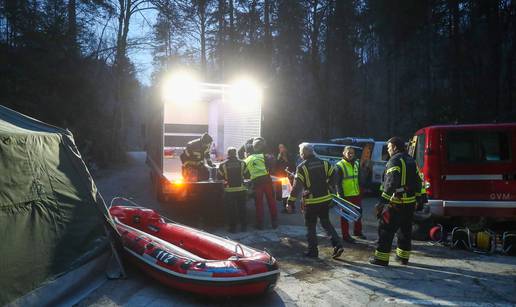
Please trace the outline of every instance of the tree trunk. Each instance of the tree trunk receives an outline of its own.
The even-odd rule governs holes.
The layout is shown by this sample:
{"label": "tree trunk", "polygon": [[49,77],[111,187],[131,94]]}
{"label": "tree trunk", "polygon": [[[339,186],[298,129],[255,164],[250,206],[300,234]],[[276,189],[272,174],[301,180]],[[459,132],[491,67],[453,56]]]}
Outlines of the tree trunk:
{"label": "tree trunk", "polygon": [[249,43],[252,49],[255,45],[257,33],[257,25],[256,20],[257,10],[256,8],[257,4],[256,0],[252,0],[250,5],[249,14],[249,19],[248,17],[249,23]]}
{"label": "tree trunk", "polygon": [[69,47],[73,53],[77,52],[78,51],[77,47],[77,31],[76,10],[76,0],[69,0],[68,5],[68,34],[67,32]]}
{"label": "tree trunk", "polygon": [[490,46],[490,73],[491,77],[489,78],[490,82],[490,87],[489,92],[491,94],[486,102],[486,110],[492,110],[491,118],[498,118],[500,114],[499,102],[501,77],[500,73],[501,71],[501,33],[499,11],[499,0],[490,0],[488,10],[488,34]]}
{"label": "tree trunk", "polygon": [[318,0],[313,0],[312,5],[312,21],[311,42],[310,50],[311,58],[312,72],[315,80],[319,83],[319,46],[318,42],[319,36],[318,9]]}
{"label": "tree trunk", "polygon": [[200,33],[201,55],[201,70],[203,77],[206,77],[207,69],[206,64],[206,7],[205,3],[206,4],[204,0],[200,1],[199,11],[200,21],[200,28],[201,32]]}
{"label": "tree trunk", "polygon": [[461,74],[460,76],[461,63],[460,52],[461,54],[460,45],[460,29],[459,24],[460,20],[459,9],[459,0],[449,0],[448,5],[451,17],[450,30],[450,39],[452,54],[450,58],[452,62],[451,65],[451,87],[452,107],[452,116],[457,116],[459,120],[464,117],[460,113],[462,104],[461,99]]}
{"label": "tree trunk", "polygon": [[225,0],[219,0],[218,5],[218,34],[217,32],[218,40],[217,51],[218,59],[219,63],[218,63],[221,79],[224,80],[225,78],[224,74],[225,54],[225,38],[226,40],[225,31],[225,22],[224,18],[225,12]]}
{"label": "tree trunk", "polygon": [[267,69],[266,74],[271,74],[273,69],[272,68],[272,35],[270,27],[270,0],[265,0],[264,3],[264,48],[265,60]]}

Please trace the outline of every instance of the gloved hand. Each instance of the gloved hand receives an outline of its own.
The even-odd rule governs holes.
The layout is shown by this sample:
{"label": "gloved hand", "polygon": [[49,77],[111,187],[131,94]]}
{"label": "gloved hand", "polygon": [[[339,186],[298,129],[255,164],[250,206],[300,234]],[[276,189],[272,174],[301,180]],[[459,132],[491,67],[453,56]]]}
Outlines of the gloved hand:
{"label": "gloved hand", "polygon": [[206,163],[209,167],[215,167],[215,166],[211,160],[207,160]]}
{"label": "gloved hand", "polygon": [[427,195],[426,194],[416,197],[416,211],[420,211],[424,209],[424,205],[428,202]]}
{"label": "gloved hand", "polygon": [[415,211],[419,211],[423,210],[424,206],[424,203],[423,203],[421,198],[417,197],[419,198],[416,198],[416,206]]}
{"label": "gloved hand", "polygon": [[290,200],[288,201],[287,202],[287,206],[286,208],[288,213],[292,213],[295,207],[295,201]]}

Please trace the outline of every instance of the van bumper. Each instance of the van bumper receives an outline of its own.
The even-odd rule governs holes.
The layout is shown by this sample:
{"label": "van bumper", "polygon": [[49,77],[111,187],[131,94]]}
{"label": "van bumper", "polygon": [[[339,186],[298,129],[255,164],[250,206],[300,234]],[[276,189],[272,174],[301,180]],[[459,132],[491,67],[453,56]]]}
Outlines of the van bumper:
{"label": "van bumper", "polygon": [[428,204],[432,216],[441,217],[450,217],[454,216],[467,217],[480,217],[512,218],[516,217],[516,201],[472,201],[468,200],[460,201],[434,200],[429,200]]}

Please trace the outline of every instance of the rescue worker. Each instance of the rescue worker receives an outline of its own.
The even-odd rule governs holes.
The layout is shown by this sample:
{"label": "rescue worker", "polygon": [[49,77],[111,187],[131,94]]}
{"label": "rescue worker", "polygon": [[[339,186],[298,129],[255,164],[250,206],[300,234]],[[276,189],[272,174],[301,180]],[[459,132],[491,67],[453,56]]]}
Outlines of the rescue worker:
{"label": "rescue worker", "polygon": [[424,209],[424,205],[428,203],[428,199],[425,185],[424,180],[424,176],[423,172],[418,169],[420,168],[417,168],[419,177],[420,177],[421,183],[421,189],[415,193],[417,203],[416,207],[416,211],[420,211]]}
{"label": "rescue worker", "polygon": [[254,138],[253,143],[253,154],[249,155],[245,160],[246,168],[252,183],[255,195],[256,217],[256,229],[263,229],[263,197],[266,197],[271,219],[272,228],[276,229],[278,227],[276,203],[273,193],[273,187],[272,180],[270,176],[270,171],[272,166],[270,160],[264,153],[265,147],[265,140],[262,138]]}
{"label": "rescue worker", "polygon": [[254,153],[253,144],[254,141],[257,140],[261,140],[265,142],[264,138],[260,137],[254,137],[247,140],[244,145],[241,146],[238,151],[238,158],[240,159],[244,159],[250,155]]}
{"label": "rescue worker", "polygon": [[[360,207],[360,213],[362,213],[361,206],[361,195],[359,183],[359,172],[360,166],[359,161],[355,159],[355,149],[351,146],[345,146],[343,152],[343,159],[338,162],[335,167],[336,189],[338,196]],[[343,240],[353,244],[354,240],[350,235],[348,221],[341,217],[341,229]],[[363,239],[367,238],[362,234],[362,225],[361,218],[354,223],[353,236]]]}
{"label": "rescue worker", "polygon": [[386,165],[386,169],[383,176],[380,200],[376,207],[377,218],[379,219],[379,237],[377,247],[373,256],[368,259],[371,264],[386,266],[388,265],[392,242],[395,234],[399,230],[397,238],[396,260],[404,265],[408,264],[411,248],[412,219],[416,204],[416,193],[420,191],[421,187],[421,182],[414,159],[407,154],[405,150],[405,144],[400,137],[392,137],[387,143],[390,158]]}
{"label": "rescue worker", "polygon": [[329,217],[329,205],[332,199],[330,189],[334,170],[329,162],[318,159],[314,154],[313,147],[309,144],[303,142],[300,146],[300,155],[303,160],[297,167],[292,191],[288,199],[288,210],[292,209],[295,203],[297,197],[304,188],[302,206],[302,211],[304,212],[305,224],[307,228],[307,234],[308,250],[303,254],[307,257],[318,258],[318,245],[316,231],[318,217],[322,226],[331,238],[331,242],[334,248],[332,256],[334,258],[339,257],[344,251],[341,239],[330,222]]}
{"label": "rescue worker", "polygon": [[189,141],[184,151],[180,156],[183,167],[183,177],[187,178],[191,177],[190,173],[192,171],[197,173],[197,181],[209,180],[209,173],[208,168],[205,166],[214,167],[214,165],[210,158],[210,150],[213,139],[208,133],[204,133],[200,138]]}
{"label": "rescue worker", "polygon": [[[294,171],[293,161],[290,157],[288,153],[287,147],[283,144],[278,144],[278,154],[274,166],[275,170],[274,175],[279,178],[288,178],[290,184],[292,184],[292,180],[286,170],[290,171],[290,172]],[[287,206],[287,197],[282,199],[283,208],[282,213],[288,213]],[[292,214],[295,210],[295,208],[292,208]]]}
{"label": "rescue worker", "polygon": [[243,185],[244,173],[246,169],[245,162],[237,158],[237,150],[233,147],[229,147],[227,150],[227,159],[219,165],[218,174],[218,178],[224,181],[224,200],[226,212],[228,218],[229,232],[236,232],[237,223],[240,221],[241,231],[247,231],[246,202],[246,196],[247,192],[245,186]]}

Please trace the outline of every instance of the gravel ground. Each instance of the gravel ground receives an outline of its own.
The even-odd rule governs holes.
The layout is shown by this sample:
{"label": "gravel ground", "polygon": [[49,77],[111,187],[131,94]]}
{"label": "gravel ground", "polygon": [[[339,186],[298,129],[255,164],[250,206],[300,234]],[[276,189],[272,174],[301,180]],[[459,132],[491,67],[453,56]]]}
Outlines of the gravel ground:
{"label": "gravel ground", "polygon": [[[128,268],[128,279],[106,281],[97,289],[81,300],[76,306],[191,306],[195,305],[224,306],[362,306],[433,305],[456,306],[516,306],[516,258],[499,255],[487,255],[457,250],[424,242],[414,242],[414,252],[409,266],[401,266],[392,261],[390,267],[386,268],[373,266],[367,263],[367,259],[374,249],[376,237],[376,221],[371,217],[375,198],[365,198],[364,203],[364,231],[369,240],[359,240],[354,244],[345,244],[345,253],[337,260],[330,259],[331,247],[323,232],[319,228],[320,254],[319,259],[304,259],[301,255],[306,246],[302,214],[280,214],[280,227],[275,230],[269,229],[232,234],[226,233],[223,227],[209,229],[213,233],[234,239],[244,244],[270,251],[280,264],[281,275],[275,290],[259,297],[232,299],[213,299],[181,292],[162,286],[136,269]],[[128,164],[121,168],[98,172],[96,182],[106,201],[117,195],[129,198],[142,205],[161,211],[161,207],[153,195],[143,152],[129,153]],[[254,215],[253,202],[248,203],[248,215],[251,222]],[[333,225],[338,226],[338,218],[332,214]]]}

